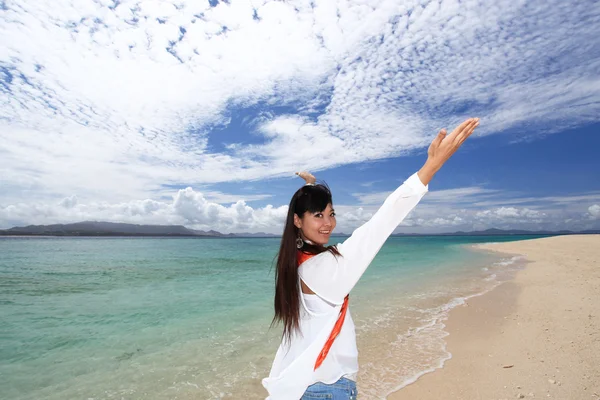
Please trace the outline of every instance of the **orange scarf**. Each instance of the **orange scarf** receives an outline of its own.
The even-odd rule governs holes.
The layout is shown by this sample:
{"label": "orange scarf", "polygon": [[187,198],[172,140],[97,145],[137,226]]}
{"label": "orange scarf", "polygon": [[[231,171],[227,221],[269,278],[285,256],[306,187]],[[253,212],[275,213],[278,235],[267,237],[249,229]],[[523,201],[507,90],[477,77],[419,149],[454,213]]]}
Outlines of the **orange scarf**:
{"label": "orange scarf", "polygon": [[[344,300],[343,304],[340,310],[338,318],[327,340],[316,361],[314,369],[315,370],[320,367],[322,363],[326,357],[334,341],[339,334],[342,328],[344,322],[349,300],[349,295],[347,295]],[[297,257],[298,261],[298,266],[307,260],[313,257],[315,254],[308,254],[301,251],[298,251]]]}

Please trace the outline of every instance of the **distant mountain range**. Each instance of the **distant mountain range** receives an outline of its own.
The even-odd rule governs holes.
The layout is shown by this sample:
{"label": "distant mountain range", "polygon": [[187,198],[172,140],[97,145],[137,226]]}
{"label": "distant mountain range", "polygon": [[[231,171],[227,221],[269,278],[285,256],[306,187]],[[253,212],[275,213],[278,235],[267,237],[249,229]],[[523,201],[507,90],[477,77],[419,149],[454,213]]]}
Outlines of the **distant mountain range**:
{"label": "distant mountain range", "polygon": [[[31,225],[23,227],[15,227],[0,231],[0,236],[12,235],[17,236],[138,236],[161,237],[219,237],[223,238],[242,237],[277,237],[281,235],[270,234],[261,232],[257,233],[234,233],[224,234],[213,230],[207,231],[189,229],[181,225],[143,225],[120,223],[87,221],[69,224],[39,225]],[[488,236],[511,235],[555,235],[578,234],[600,234],[600,230],[572,231],[567,230],[555,231],[538,231],[516,230],[487,229],[483,231],[459,232],[432,234],[395,234],[391,236]],[[342,232],[333,236],[349,236]]]}
{"label": "distant mountain range", "polygon": [[21,227],[15,227],[4,230],[0,230],[0,235],[51,236],[143,236],[166,237],[273,237],[278,236],[265,233],[258,233],[224,234],[213,230],[207,231],[189,229],[181,225],[144,225],[120,223],[88,221],[69,224],[37,225],[32,225]]}

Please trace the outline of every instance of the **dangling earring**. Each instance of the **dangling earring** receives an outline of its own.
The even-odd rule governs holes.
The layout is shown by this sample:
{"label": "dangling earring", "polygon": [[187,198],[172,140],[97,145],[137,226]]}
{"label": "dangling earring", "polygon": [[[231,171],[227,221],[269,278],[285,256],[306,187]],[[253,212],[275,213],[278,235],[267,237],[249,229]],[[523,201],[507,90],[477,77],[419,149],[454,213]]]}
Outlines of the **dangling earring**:
{"label": "dangling earring", "polygon": [[296,246],[299,250],[300,249],[303,247],[304,243],[304,242],[300,236],[298,236],[296,240]]}

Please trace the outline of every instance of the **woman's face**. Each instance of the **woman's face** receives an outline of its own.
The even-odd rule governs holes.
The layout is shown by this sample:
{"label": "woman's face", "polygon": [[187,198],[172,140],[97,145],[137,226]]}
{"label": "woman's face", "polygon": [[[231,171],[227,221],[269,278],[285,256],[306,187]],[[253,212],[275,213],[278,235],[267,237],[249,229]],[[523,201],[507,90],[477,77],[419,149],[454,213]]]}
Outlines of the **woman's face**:
{"label": "woman's face", "polygon": [[321,212],[305,212],[301,218],[295,214],[294,217],[294,223],[296,227],[300,229],[301,237],[319,245],[326,245],[328,242],[331,234],[335,228],[336,224],[335,212],[331,204],[328,204],[326,208]]}

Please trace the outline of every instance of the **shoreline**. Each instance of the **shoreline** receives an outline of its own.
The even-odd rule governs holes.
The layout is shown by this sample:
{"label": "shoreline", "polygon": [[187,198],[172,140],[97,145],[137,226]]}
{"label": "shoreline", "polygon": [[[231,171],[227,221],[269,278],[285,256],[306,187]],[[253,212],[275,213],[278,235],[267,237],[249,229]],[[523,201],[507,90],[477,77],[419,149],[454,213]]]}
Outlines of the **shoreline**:
{"label": "shoreline", "polygon": [[[459,243],[457,248],[449,252],[461,255],[454,259],[449,258],[443,261],[444,267],[434,273],[429,270],[428,277],[418,284],[414,280],[411,289],[395,287],[395,292],[385,295],[386,302],[393,311],[387,313],[387,322],[356,319],[359,315],[357,307],[353,311],[357,324],[358,346],[360,350],[359,360],[361,364],[358,382],[360,398],[371,399],[382,399],[394,392],[414,382],[422,376],[439,368],[451,357],[447,349],[445,323],[451,310],[467,302],[472,298],[484,295],[492,290],[510,275],[523,268],[523,256],[510,256],[482,250],[474,251],[473,246],[481,243]],[[365,336],[364,330],[365,322],[369,333]],[[405,275],[402,279],[413,280]]]}
{"label": "shoreline", "polygon": [[475,248],[502,253],[513,256],[520,255],[526,258],[526,267],[515,275],[484,294],[470,297],[465,304],[452,309],[445,323],[447,351],[452,355],[440,367],[422,375],[415,381],[386,396],[388,400],[421,399],[494,399],[527,398],[600,399],[600,326],[598,322],[600,301],[600,235],[569,235],[502,243],[478,244]]}
{"label": "shoreline", "polygon": [[[492,242],[486,243],[464,244],[465,251],[488,254],[492,253],[503,258],[482,269],[488,273],[490,268],[494,268],[496,273],[492,273],[489,277],[483,279],[488,282],[492,281],[495,282],[494,286],[482,290],[482,291],[469,294],[465,294],[454,297],[441,307],[447,307],[447,311],[436,317],[432,322],[434,324],[441,324],[440,329],[444,332],[443,345],[443,351],[448,354],[437,361],[437,365],[429,367],[420,371],[411,377],[407,378],[393,389],[386,393],[383,399],[389,399],[391,395],[416,382],[424,376],[443,368],[447,362],[453,358],[452,354],[448,349],[448,344],[446,339],[450,334],[447,328],[449,318],[455,309],[460,307],[469,306],[470,299],[475,299],[487,295],[496,290],[505,283],[513,279],[515,274],[526,266],[529,262],[523,255],[514,253],[492,251],[480,248],[480,245],[498,244],[503,242]],[[502,265],[504,270],[496,270],[498,265]],[[417,330],[424,328],[426,326],[420,326]]]}

